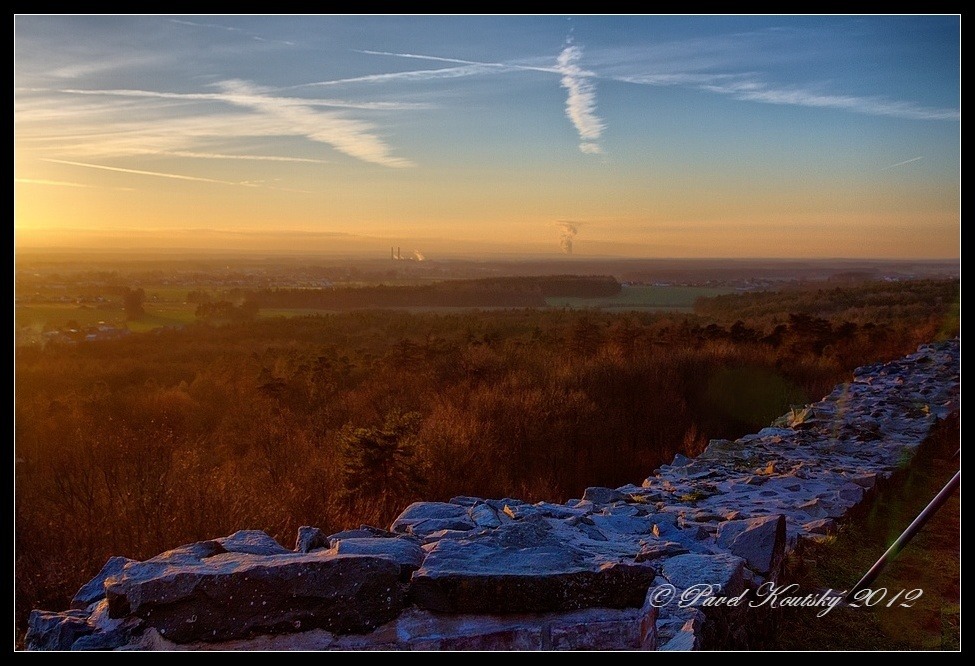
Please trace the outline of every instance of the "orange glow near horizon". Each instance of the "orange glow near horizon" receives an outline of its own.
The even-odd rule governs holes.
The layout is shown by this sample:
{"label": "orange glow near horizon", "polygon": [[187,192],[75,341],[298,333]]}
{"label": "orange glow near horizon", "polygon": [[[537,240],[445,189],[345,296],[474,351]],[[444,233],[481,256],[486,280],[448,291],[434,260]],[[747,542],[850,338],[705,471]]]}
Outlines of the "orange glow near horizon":
{"label": "orange glow near horizon", "polygon": [[[381,249],[389,239],[419,243],[438,253],[559,254],[558,221],[570,221],[580,229],[574,243],[576,255],[643,257],[771,257],[958,258],[960,241],[960,159],[958,111],[953,105],[956,25],[935,21],[909,50],[879,38],[870,43],[890,64],[876,82],[845,58],[832,58],[799,23],[789,45],[775,40],[777,21],[748,34],[713,34],[704,22],[694,47],[720,60],[730,38],[742,53],[711,71],[698,72],[696,61],[667,61],[663,76],[657,21],[632,18],[632,31],[622,35],[597,20],[569,47],[553,22],[550,54],[536,55],[538,36],[512,17],[504,44],[476,44],[495,55],[436,55],[439,21],[418,18],[415,48],[379,53],[374,42],[389,37],[379,27],[369,43],[331,48],[321,35],[339,35],[336,21],[311,21],[318,27],[226,17],[230,31],[150,17],[88,19],[24,17],[17,21],[15,112],[15,237],[19,248],[175,248],[354,253]],[[840,21],[829,34],[847,49],[866,48]],[[247,34],[279,30],[278,42],[242,39],[233,22],[247,22]],[[887,84],[887,78],[901,82],[903,99],[868,88]],[[679,55],[689,47],[676,23],[669,46]],[[814,61],[822,71],[776,63]],[[818,81],[829,78],[838,90],[823,91]]]}

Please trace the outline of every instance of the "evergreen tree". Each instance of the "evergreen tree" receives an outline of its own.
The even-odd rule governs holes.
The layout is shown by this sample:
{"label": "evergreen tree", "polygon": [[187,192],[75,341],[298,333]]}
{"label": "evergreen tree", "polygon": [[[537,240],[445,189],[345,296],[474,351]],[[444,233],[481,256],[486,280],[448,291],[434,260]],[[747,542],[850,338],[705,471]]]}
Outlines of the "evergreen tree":
{"label": "evergreen tree", "polygon": [[416,437],[422,418],[418,412],[402,413],[395,409],[388,414],[382,427],[349,429],[343,434],[342,443],[344,458],[344,492],[346,499],[363,498],[379,499],[388,504],[396,504],[423,487],[424,480],[414,456]]}

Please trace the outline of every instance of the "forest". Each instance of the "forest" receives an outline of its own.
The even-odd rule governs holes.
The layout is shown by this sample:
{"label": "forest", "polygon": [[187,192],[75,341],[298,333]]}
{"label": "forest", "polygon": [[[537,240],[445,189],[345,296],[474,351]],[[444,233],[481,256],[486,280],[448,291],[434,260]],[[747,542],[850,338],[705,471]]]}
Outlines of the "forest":
{"label": "forest", "polygon": [[695,454],[712,438],[733,438],[761,428],[796,404],[818,399],[860,365],[899,357],[926,341],[958,335],[958,281],[918,281],[729,295],[698,301],[692,314],[518,308],[441,313],[370,310],[211,324],[203,320],[179,330],[160,330],[97,343],[32,345],[16,348],[15,401],[16,620],[21,628],[31,608],[60,609],[112,554],[142,559],[183,543],[224,535],[239,529],[261,529],[290,546],[300,525],[317,525],[327,532],[365,523],[384,527],[409,501],[467,495],[561,501],[581,494],[586,486],[637,483],[676,453]]}
{"label": "forest", "polygon": [[295,289],[233,290],[222,297],[254,303],[262,308],[299,308],[333,310],[399,307],[545,307],[547,297],[568,297],[593,298],[617,295],[622,287],[612,276],[562,276],[507,277],[441,281],[422,285],[396,285],[342,286],[323,289]]}

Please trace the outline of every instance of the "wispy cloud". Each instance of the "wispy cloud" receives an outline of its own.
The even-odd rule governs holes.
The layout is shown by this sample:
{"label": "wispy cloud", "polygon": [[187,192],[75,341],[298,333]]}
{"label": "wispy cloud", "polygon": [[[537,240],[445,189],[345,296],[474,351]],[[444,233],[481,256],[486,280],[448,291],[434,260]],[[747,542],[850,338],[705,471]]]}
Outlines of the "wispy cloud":
{"label": "wispy cloud", "polygon": [[358,51],[367,54],[450,63],[459,67],[375,75],[320,83],[325,86],[343,83],[425,80],[462,77],[501,72],[526,71],[560,74],[563,87],[569,91],[566,111],[585,144],[584,131],[597,134],[594,147],[579,147],[585,152],[599,152],[598,139],[605,126],[596,114],[595,81],[601,79],[650,86],[681,86],[733,97],[740,100],[760,103],[834,109],[861,114],[916,120],[958,120],[961,116],[957,109],[928,107],[914,102],[888,99],[884,97],[829,93],[803,84],[783,85],[766,80],[752,68],[738,69],[745,61],[754,64],[753,51],[766,53],[769,48],[783,48],[781,40],[795,40],[793,33],[771,30],[751,33],[625,48],[604,49],[587,55],[587,61],[592,60],[594,69],[590,71],[579,68],[582,49],[569,43],[558,56],[556,67],[533,66],[514,62],[494,63],[431,55],[365,50]]}
{"label": "wispy cloud", "polygon": [[246,36],[255,41],[264,42],[274,42],[291,46],[295,46],[294,42],[283,40],[269,40],[265,38],[245,31],[239,28],[235,27],[218,24],[197,22],[178,19],[167,19],[170,23],[197,28],[216,29],[240,34]]}
{"label": "wispy cloud", "polygon": [[81,79],[95,75],[110,73],[123,69],[136,69],[161,65],[166,62],[168,58],[165,54],[153,53],[126,54],[122,59],[117,53],[109,56],[84,58],[68,64],[61,64],[45,70],[46,75],[60,79]]}
{"label": "wispy cloud", "polygon": [[596,115],[596,102],[595,87],[592,80],[593,74],[582,69],[576,63],[580,60],[582,53],[580,48],[570,44],[564,48],[557,58],[558,70],[562,75],[561,84],[568,92],[565,113],[576,129],[581,140],[579,147],[583,153],[602,153],[601,147],[598,142],[605,126],[601,118]]}
{"label": "wispy cloud", "polygon": [[292,134],[300,134],[311,140],[327,144],[339,151],[355,158],[385,166],[397,168],[414,166],[410,160],[393,156],[388,146],[375,132],[375,128],[367,122],[343,116],[335,112],[317,111],[302,101],[265,95],[262,90],[244,81],[227,81],[220,84],[225,100],[237,105],[252,109],[281,121],[292,128]]}
{"label": "wispy cloud", "polygon": [[[606,123],[601,114],[607,101],[597,108],[597,85],[602,81],[618,81],[634,85],[682,87],[745,102],[814,108],[914,120],[958,121],[958,109],[928,107],[915,102],[861,95],[853,88],[836,92],[837,83],[826,86],[807,80],[804,70],[765,69],[768,52],[793,57],[795,36],[760,33],[589,50],[568,41],[558,54],[493,62],[418,53],[369,50],[357,51],[371,57],[400,58],[414,64],[427,60],[433,68],[368,74],[276,88],[262,87],[248,81],[231,80],[186,92],[128,89],[100,89],[101,82],[86,90],[79,81],[51,83],[51,78],[37,79],[50,87],[20,87],[14,101],[17,141],[50,156],[99,166],[120,156],[151,155],[206,159],[313,163],[325,160],[245,154],[251,152],[280,152],[268,145],[278,137],[299,137],[362,161],[391,168],[410,167],[412,160],[396,155],[383,122],[393,113],[427,109],[433,105],[404,101],[358,100],[356,85],[404,83],[412,93],[420,82],[536,72],[539,85],[565,89],[564,111],[577,135],[581,153],[601,153]],[[112,60],[106,56],[102,59],[62,59],[58,64],[82,69],[60,73],[64,76],[104,69]],[[186,28],[218,30],[250,37],[243,28],[173,17],[164,20]],[[321,98],[295,89],[349,85],[333,95],[344,99]],[[201,35],[211,41],[222,39],[217,33]],[[548,113],[559,114],[559,107],[549,107]],[[242,140],[261,137],[261,143]]]}
{"label": "wispy cloud", "polygon": [[[233,99],[222,93],[184,93],[126,89],[89,90],[85,89],[60,89],[59,93],[78,95],[168,99],[186,101],[212,101],[233,103]],[[326,107],[385,111],[431,109],[429,104],[401,102],[356,102],[343,100],[285,97],[277,97],[266,95],[266,99],[282,104],[297,104],[313,107]]]}
{"label": "wispy cloud", "polygon": [[[837,110],[868,115],[927,121],[952,121],[960,119],[958,109],[930,107],[915,102],[874,95],[861,95],[857,89],[835,90],[808,78],[811,72],[823,71],[821,64],[827,59],[841,62],[856,56],[850,42],[837,43],[835,30],[786,28],[773,28],[760,30],[603,49],[587,53],[587,63],[599,77],[630,83],[653,86],[680,86],[728,96],[747,102]],[[785,82],[778,80],[775,72],[790,79]],[[806,67],[806,63],[818,63],[813,67]]]}
{"label": "wispy cloud", "polygon": [[702,86],[730,80],[740,80],[751,75],[749,74],[697,73],[685,72],[675,72],[663,73],[659,72],[631,75],[614,75],[602,77],[626,83],[653,86]]}
{"label": "wispy cloud", "polygon": [[263,179],[241,181],[237,184],[247,187],[251,187],[276,190],[290,192],[308,194],[313,194],[315,193],[309,190],[285,187],[275,184],[281,181],[280,177],[271,180]]}
{"label": "wispy cloud", "polygon": [[924,159],[924,156],[919,156],[892,164],[882,168],[880,171],[884,171],[916,162]]}
{"label": "wispy cloud", "polygon": [[195,27],[218,29],[231,32],[244,32],[239,28],[217,24],[196,22],[178,19],[168,19],[169,22],[176,24]]}
{"label": "wispy cloud", "polygon": [[959,111],[952,109],[940,109],[921,106],[911,102],[892,100],[874,96],[839,95],[823,93],[799,87],[778,88],[760,81],[746,81],[728,84],[708,85],[700,86],[703,90],[732,96],[737,99],[772,104],[834,109],[869,115],[890,117],[914,120],[958,120],[960,116]]}
{"label": "wispy cloud", "polygon": [[[107,100],[79,108],[67,107],[53,99],[18,110],[19,123],[37,123],[21,133],[24,140],[45,140],[62,155],[123,155],[184,152],[211,156],[227,153],[203,148],[201,141],[208,139],[234,139],[246,136],[301,136],[311,141],[327,145],[354,158],[388,167],[399,168],[413,166],[411,160],[393,155],[390,147],[373,124],[349,114],[355,110],[388,111],[414,110],[428,105],[393,102],[362,102],[277,96],[246,81],[232,80],[216,84],[217,92],[180,93],[125,89],[113,90],[64,89],[53,92],[90,98],[124,98],[207,105],[195,113],[186,111],[174,114],[163,105],[143,109],[138,113],[125,113]],[[56,135],[49,131],[54,118],[72,127],[71,135]],[[213,104],[247,111],[219,112]]]}
{"label": "wispy cloud", "polygon": [[151,154],[159,155],[203,159],[256,161],[287,162],[304,163],[325,164],[330,163],[326,160],[307,158],[280,156],[212,153],[178,150],[172,151],[155,151]]}

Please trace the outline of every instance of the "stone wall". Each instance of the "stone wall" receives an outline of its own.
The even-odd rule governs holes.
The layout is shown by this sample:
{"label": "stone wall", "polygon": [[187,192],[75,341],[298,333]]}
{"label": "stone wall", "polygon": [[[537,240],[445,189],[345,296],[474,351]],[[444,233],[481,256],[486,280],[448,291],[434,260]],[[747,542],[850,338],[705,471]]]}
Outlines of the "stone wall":
{"label": "stone wall", "polygon": [[291,551],[259,531],[241,531],[227,537],[183,546],[141,562],[114,557],[76,596],[68,612],[33,611],[27,638],[28,649],[641,649],[680,650],[747,647],[763,626],[759,611],[743,607],[682,607],[666,598],[707,582],[712,594],[732,597],[776,578],[786,553],[806,539],[824,539],[851,510],[868,500],[877,484],[905,465],[937,421],[958,409],[960,343],[956,340],[919,347],[918,352],[897,361],[857,369],[852,383],[840,385],[827,397],[779,419],[774,426],[735,441],[713,440],[696,460],[678,456],[638,486],[587,489],[583,498],[560,504],[457,497],[448,502],[418,502],[406,508],[387,530],[368,527],[327,535],[313,527],[302,527]]}

